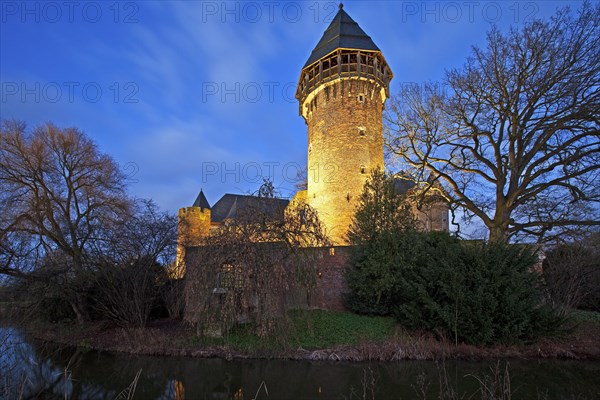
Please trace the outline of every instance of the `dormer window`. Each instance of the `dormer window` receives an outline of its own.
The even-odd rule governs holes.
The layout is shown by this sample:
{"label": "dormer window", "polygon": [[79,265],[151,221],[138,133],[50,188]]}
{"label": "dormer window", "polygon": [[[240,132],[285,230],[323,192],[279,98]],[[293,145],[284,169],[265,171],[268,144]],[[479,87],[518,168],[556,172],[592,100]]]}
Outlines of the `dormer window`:
{"label": "dormer window", "polygon": [[359,136],[362,137],[366,136],[366,129],[364,127],[360,127],[358,128]]}
{"label": "dormer window", "polygon": [[363,165],[361,165],[360,170],[361,174],[365,174],[366,172],[366,167]]}

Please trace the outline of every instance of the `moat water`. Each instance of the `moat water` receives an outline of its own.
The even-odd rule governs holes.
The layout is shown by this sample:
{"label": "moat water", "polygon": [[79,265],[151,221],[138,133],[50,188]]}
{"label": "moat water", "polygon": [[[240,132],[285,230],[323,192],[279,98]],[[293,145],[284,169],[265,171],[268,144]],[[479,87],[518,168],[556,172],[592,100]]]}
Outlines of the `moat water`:
{"label": "moat water", "polygon": [[[456,399],[482,399],[481,388],[504,390],[511,394],[511,399],[600,399],[600,362],[548,360],[518,360],[478,362],[447,361],[443,363],[424,361],[405,361],[390,363],[364,363],[308,362],[276,360],[239,360],[203,359],[180,357],[152,357],[60,348],[27,341],[13,328],[0,328],[0,398],[17,399],[228,399],[236,400],[267,399],[439,399],[442,392]],[[509,379],[504,379],[507,370]]]}

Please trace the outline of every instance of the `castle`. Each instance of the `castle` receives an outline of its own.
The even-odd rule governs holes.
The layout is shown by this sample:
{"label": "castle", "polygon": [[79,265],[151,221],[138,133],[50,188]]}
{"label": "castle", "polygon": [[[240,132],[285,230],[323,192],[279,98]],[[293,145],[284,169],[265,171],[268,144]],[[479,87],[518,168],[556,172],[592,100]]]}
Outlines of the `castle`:
{"label": "castle", "polygon": [[[299,112],[308,126],[308,170],[307,189],[297,192],[291,203],[303,201],[315,209],[331,240],[334,245],[347,245],[346,236],[358,198],[371,172],[377,168],[384,169],[384,152],[382,114],[385,102],[389,96],[389,86],[393,74],[381,51],[372,40],[346,12],[341,3],[339,10],[302,68],[296,94],[299,105]],[[183,263],[186,247],[199,245],[202,239],[229,218],[233,218],[240,209],[256,203],[256,197],[226,194],[211,208],[201,190],[193,206],[179,209],[178,265]],[[448,230],[448,204],[437,199],[422,208],[413,207],[414,212],[424,230]],[[276,214],[287,206],[288,201],[280,199],[263,199],[261,207],[269,207]],[[396,183],[397,192],[401,194],[418,190],[419,186],[411,181],[399,178]]]}

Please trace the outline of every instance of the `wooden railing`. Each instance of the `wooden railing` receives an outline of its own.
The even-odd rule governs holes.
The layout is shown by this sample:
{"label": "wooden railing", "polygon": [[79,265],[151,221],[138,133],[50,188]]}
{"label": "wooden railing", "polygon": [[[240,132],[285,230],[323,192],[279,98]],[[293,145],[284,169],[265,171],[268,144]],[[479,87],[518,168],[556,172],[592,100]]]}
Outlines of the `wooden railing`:
{"label": "wooden railing", "polygon": [[301,101],[317,86],[326,82],[343,77],[366,77],[377,80],[387,91],[392,77],[391,71],[379,53],[367,53],[359,51],[338,50],[338,52],[326,58],[320,60],[303,71],[301,77],[296,94],[296,98]]}

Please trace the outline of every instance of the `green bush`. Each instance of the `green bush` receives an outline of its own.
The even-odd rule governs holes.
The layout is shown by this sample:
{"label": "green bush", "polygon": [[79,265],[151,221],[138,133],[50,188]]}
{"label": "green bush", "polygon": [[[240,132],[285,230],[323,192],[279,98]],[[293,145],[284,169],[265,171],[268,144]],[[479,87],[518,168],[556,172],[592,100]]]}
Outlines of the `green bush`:
{"label": "green bush", "polygon": [[42,321],[51,322],[56,322],[74,320],[76,317],[68,300],[67,296],[56,293],[51,293],[36,297],[32,294],[28,297],[33,300],[28,304],[30,305],[29,310],[31,312],[31,316]]}
{"label": "green bush", "polygon": [[521,246],[464,242],[444,233],[390,232],[378,236],[363,246],[353,250],[350,269],[347,275],[348,283],[352,291],[348,298],[348,305],[353,311],[364,314],[393,315],[405,327],[411,329],[425,329],[456,341],[481,344],[516,342],[530,339],[550,332],[561,324],[553,309],[541,305],[537,288],[538,278],[530,269],[537,257],[529,248]]}
{"label": "green bush", "polygon": [[443,232],[417,232],[405,199],[395,193],[394,178],[375,170],[361,195],[348,236],[352,245],[346,279],[350,292],[346,298],[346,306],[356,313],[374,315],[392,315],[408,329],[425,329],[456,341],[482,344],[521,341],[548,333],[559,326],[561,321],[554,310],[541,305],[539,277],[530,270],[537,259],[531,248],[524,246],[461,241]]}
{"label": "green bush", "polygon": [[403,196],[397,194],[394,177],[377,169],[372,172],[358,200],[358,205],[348,235],[349,240],[352,245],[350,252],[350,268],[346,274],[346,283],[351,290],[346,299],[346,305],[348,309],[361,314],[382,315],[389,315],[393,304],[400,271],[414,262],[414,254],[407,250],[420,243],[414,234],[415,222],[410,207]]}
{"label": "green bush", "polygon": [[[70,292],[58,287],[56,279],[49,279],[48,282],[37,281],[15,280],[7,289],[10,293],[11,297],[10,306],[12,316],[16,322],[22,320],[36,320],[48,322],[57,322],[74,320],[76,317],[70,302],[71,298]],[[70,278],[69,284],[75,280]]]}
{"label": "green bush", "polygon": [[600,311],[600,234],[595,233],[572,243],[563,243],[554,247],[547,251],[543,269],[545,290],[548,301],[556,305],[569,309],[573,308]]}
{"label": "green bush", "polygon": [[89,276],[91,284],[90,290],[93,294],[89,307],[94,313],[97,318],[111,320],[124,327],[141,327],[145,326],[152,312],[158,306],[163,282],[166,276],[162,267],[149,257],[126,263],[115,265],[106,264],[99,267]]}
{"label": "green bush", "polygon": [[398,321],[408,328],[424,328],[441,334],[457,341],[482,344],[515,342],[529,339],[548,333],[559,326],[560,320],[550,308],[541,305],[537,288],[538,282],[537,276],[529,270],[536,260],[536,256],[531,249],[524,246],[462,242],[455,240],[441,240],[440,235],[423,234],[423,246],[419,247],[420,254],[413,266],[402,271],[396,304],[393,312]]}
{"label": "green bush", "polygon": [[346,281],[350,291],[346,297],[346,307],[352,311],[360,314],[375,315],[390,315],[397,301],[398,289],[403,271],[416,263],[416,253],[412,250],[421,245],[420,240],[421,235],[414,232],[392,231],[382,232],[363,244],[353,246],[350,250],[350,267],[346,273]]}

